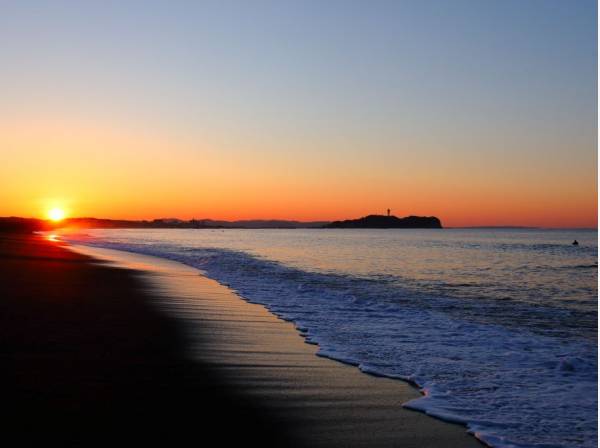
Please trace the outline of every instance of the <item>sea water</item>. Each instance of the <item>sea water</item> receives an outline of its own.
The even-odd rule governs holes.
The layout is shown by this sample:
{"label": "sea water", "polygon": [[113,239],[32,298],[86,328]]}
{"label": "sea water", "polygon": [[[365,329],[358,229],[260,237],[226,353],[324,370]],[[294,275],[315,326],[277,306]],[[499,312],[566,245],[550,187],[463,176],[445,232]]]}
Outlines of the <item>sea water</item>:
{"label": "sea water", "polygon": [[[319,355],[352,364],[367,373],[408,380],[419,386],[425,395],[404,405],[446,420],[465,424],[476,437],[494,447],[596,447],[597,435],[597,232],[584,230],[472,229],[409,230],[323,229],[268,230],[220,229],[137,229],[97,230],[67,237],[70,241],[164,257],[196,267],[252,302],[263,304],[278,316],[294,322],[307,341],[319,345]],[[570,245],[577,238],[579,246]]]}

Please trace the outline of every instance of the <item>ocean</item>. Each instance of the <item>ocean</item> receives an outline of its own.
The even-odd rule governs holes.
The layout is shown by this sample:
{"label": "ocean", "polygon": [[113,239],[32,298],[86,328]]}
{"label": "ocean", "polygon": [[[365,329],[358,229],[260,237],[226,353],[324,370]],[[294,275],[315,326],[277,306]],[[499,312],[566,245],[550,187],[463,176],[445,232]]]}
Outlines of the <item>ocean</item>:
{"label": "ocean", "polygon": [[[64,236],[70,242],[153,255],[186,263],[232,289],[249,302],[264,304],[272,313],[294,323],[307,342],[319,345],[319,355],[357,366],[363,372],[411,381],[422,390],[424,396],[403,405],[418,410],[439,418],[464,424],[481,440],[494,447],[595,447],[597,443],[597,232],[592,230],[472,229],[408,230],[327,229],[261,230],[227,229],[97,229]],[[580,246],[570,245],[576,238]]]}

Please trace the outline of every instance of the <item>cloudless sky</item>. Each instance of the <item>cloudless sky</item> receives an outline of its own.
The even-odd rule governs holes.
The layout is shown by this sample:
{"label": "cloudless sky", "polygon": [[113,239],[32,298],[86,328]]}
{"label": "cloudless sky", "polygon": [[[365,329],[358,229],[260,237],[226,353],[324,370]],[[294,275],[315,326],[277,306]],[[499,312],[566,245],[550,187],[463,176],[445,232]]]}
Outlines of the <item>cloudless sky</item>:
{"label": "cloudless sky", "polygon": [[597,16],[595,0],[410,1],[113,1],[0,1],[0,215],[42,216],[52,206],[64,207],[71,215],[121,218],[192,217],[223,219],[270,218],[311,220],[353,218],[391,208],[394,215],[437,215],[445,225],[490,225],[597,226]]}

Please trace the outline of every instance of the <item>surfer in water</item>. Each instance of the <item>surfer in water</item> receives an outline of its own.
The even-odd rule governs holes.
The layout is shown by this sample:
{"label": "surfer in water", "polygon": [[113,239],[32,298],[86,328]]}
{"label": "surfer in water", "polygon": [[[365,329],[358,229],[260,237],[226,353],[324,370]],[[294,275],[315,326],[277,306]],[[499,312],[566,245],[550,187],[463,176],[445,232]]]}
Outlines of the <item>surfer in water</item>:
{"label": "surfer in water", "polygon": [[577,240],[574,240],[572,244],[574,246],[578,246],[579,244]]}

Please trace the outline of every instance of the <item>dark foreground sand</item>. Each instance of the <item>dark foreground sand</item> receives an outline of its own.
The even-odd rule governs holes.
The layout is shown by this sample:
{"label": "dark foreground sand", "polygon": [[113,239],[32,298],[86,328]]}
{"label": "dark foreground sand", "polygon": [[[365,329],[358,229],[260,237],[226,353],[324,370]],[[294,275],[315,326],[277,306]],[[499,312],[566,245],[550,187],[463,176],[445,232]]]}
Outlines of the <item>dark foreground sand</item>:
{"label": "dark foreground sand", "polygon": [[[276,318],[260,306],[244,302],[230,290],[179,264],[153,258],[93,249],[92,254],[134,269],[124,269],[66,250],[58,244],[36,237],[0,236],[0,331],[2,431],[4,437],[17,436],[21,446],[35,442],[39,445],[140,445],[162,441],[172,445],[215,446],[230,442],[271,446],[324,446],[473,447],[481,445],[460,426],[448,424],[401,408],[401,403],[419,395],[415,389],[402,382],[365,375],[353,367],[315,356],[316,347],[305,344],[292,325]],[[161,309],[177,315],[179,324],[167,316]]]}

